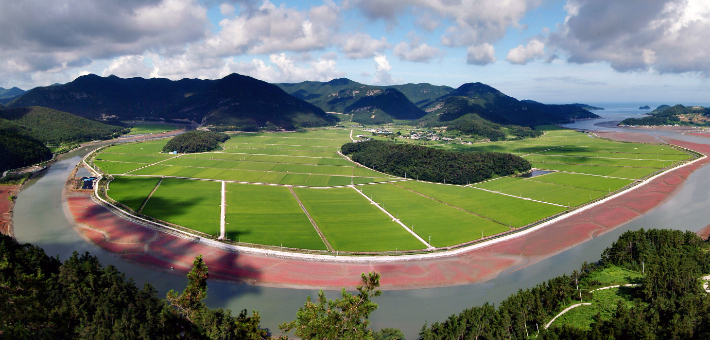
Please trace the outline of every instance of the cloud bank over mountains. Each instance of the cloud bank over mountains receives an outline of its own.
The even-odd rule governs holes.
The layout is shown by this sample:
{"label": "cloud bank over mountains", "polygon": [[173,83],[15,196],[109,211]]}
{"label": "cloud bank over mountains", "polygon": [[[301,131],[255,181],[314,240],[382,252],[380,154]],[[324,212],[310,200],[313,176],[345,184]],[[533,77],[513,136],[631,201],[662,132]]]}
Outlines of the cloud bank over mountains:
{"label": "cloud bank over mountains", "polygon": [[36,0],[0,1],[0,77],[6,85],[36,86],[69,81],[83,73],[114,74],[122,77],[217,78],[236,72],[272,82],[324,81],[343,76],[369,76],[369,82],[383,84],[407,80],[397,75],[399,69],[411,64],[434,70],[443,63],[458,63],[459,67],[488,67],[493,64],[512,68],[531,67],[546,63],[585,64],[602,63],[619,72],[651,72],[661,74],[689,74],[704,78],[710,74],[710,44],[710,2],[703,0],[655,0],[633,1],[603,0],[569,0],[557,4],[563,7],[567,17],[551,20],[542,31],[529,31],[525,16],[553,5],[543,0],[360,0],[324,1],[306,6],[272,0],[213,1],[181,0],[125,0],[121,1],[59,0],[51,2]]}

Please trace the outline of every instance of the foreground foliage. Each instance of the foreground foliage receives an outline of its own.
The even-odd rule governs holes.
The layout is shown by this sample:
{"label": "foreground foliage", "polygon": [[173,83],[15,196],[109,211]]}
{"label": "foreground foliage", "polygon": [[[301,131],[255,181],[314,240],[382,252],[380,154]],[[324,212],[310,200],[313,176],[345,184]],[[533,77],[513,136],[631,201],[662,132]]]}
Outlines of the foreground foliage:
{"label": "foreground foliage", "polygon": [[[579,272],[555,278],[527,290],[522,290],[503,301],[497,308],[488,303],[465,310],[459,314],[450,316],[446,321],[422,327],[420,339],[445,339],[474,338],[478,339],[525,338],[537,335],[541,339],[706,339],[710,334],[710,301],[701,287],[699,276],[710,271],[710,257],[707,243],[693,233],[670,230],[646,230],[625,232],[611,247],[605,250],[600,261],[593,265],[584,264]],[[609,284],[598,281],[600,276],[595,274],[610,266],[616,266],[645,273],[638,295],[630,309],[625,301],[619,301],[611,318],[605,319],[600,315],[595,316],[588,331],[567,325],[554,325],[547,331],[542,326],[565,307],[580,300],[589,301],[592,297],[588,290]]]}
{"label": "foreground foliage", "polygon": [[267,333],[259,328],[259,313],[248,316],[246,310],[233,317],[230,310],[213,310],[206,307],[202,301],[206,293],[207,269],[199,256],[194,263],[194,267],[189,276],[188,288],[181,295],[173,292],[168,295],[170,302],[157,297],[157,290],[147,283],[141,290],[113,266],[103,267],[97,258],[86,253],[81,255],[75,253],[62,264],[57,258],[48,257],[41,248],[26,244],[22,245],[9,237],[0,235],[0,330],[0,338],[15,339],[19,338],[104,339],[114,338],[137,339],[264,339]]}
{"label": "foreground foliage", "polygon": [[473,152],[465,153],[424,147],[407,144],[400,144],[374,140],[358,143],[349,143],[342,146],[342,153],[351,156],[354,161],[376,170],[396,176],[414,178],[425,181],[455,184],[466,184],[478,182],[497,176],[505,176],[530,170],[531,166],[529,162],[520,157],[509,154],[490,152]]}
{"label": "foreground foliage", "polygon": [[375,273],[362,274],[362,285],[357,287],[358,294],[354,295],[343,289],[341,293],[341,299],[331,300],[326,299],[323,291],[319,291],[317,303],[313,303],[309,295],[305,304],[297,313],[296,320],[278,326],[284,331],[289,332],[294,330],[295,335],[305,340],[316,339],[346,339],[351,340],[374,339],[375,333],[368,328],[368,316],[377,309],[378,305],[370,300],[374,297],[379,297],[382,291],[378,290],[380,277],[379,273]]}
{"label": "foreground foliage", "polygon": [[191,153],[212,151],[218,147],[220,143],[222,143],[229,139],[229,136],[223,133],[197,130],[184,133],[173,138],[163,147],[163,152],[169,152],[176,151],[179,153]]}

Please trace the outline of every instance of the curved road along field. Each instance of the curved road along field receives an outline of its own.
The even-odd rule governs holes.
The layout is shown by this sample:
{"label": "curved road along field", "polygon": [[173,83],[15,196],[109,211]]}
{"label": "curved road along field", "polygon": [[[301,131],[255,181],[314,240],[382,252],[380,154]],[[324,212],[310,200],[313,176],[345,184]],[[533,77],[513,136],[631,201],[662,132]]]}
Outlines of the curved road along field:
{"label": "curved road along field", "polygon": [[[153,268],[184,275],[188,272],[195,257],[201,254],[209,268],[211,279],[269,286],[338,289],[358,285],[362,272],[379,271],[382,276],[382,289],[389,290],[461,285],[483,281],[497,276],[500,272],[539,261],[613,229],[647,212],[667,200],[677,191],[692,172],[710,162],[710,157],[684,167],[667,172],[647,184],[602,204],[525,235],[446,258],[367,264],[298,260],[225,251],[161,232],[124,220],[93,201],[89,193],[73,192],[65,195],[65,210],[69,219],[75,222],[76,230],[87,239],[105,250],[125,260]],[[710,155],[710,146],[670,140],[670,143]]]}

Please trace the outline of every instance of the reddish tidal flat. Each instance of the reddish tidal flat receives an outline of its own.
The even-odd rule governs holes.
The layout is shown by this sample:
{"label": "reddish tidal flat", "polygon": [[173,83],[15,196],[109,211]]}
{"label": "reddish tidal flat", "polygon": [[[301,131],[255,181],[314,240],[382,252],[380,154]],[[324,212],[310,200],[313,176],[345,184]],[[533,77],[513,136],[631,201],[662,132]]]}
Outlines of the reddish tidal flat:
{"label": "reddish tidal flat", "polygon": [[12,236],[12,210],[14,206],[14,200],[11,198],[16,194],[20,187],[19,185],[0,185],[0,234]]}
{"label": "reddish tidal flat", "polygon": [[[680,188],[691,173],[709,162],[710,157],[684,167],[669,171],[646,184],[601,204],[524,235],[460,254],[443,258],[377,263],[346,263],[334,261],[313,261],[231,252],[200,244],[186,239],[156,231],[120,218],[92,200],[89,193],[73,192],[65,196],[69,218],[74,220],[77,231],[87,239],[103,249],[131,262],[185,276],[197,254],[203,256],[213,279],[269,286],[338,289],[357,285],[363,272],[377,271],[381,273],[382,288],[391,290],[460,285],[489,280],[504,271],[533,263],[563,251],[613,229],[647,212],[667,200]],[[667,142],[710,155],[710,146],[671,140]],[[643,139],[635,134],[616,134],[621,139]]]}

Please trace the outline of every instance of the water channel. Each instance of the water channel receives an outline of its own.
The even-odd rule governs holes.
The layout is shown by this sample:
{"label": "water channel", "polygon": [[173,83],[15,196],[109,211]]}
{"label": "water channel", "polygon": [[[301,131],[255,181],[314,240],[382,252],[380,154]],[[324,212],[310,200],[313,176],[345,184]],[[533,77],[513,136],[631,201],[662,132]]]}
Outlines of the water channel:
{"label": "water channel", "polygon": [[[382,297],[375,299],[380,308],[371,316],[372,328],[393,327],[401,329],[409,339],[415,339],[423,324],[444,320],[450,315],[487,301],[497,303],[517,290],[531,287],[548,279],[578,269],[583,261],[596,261],[605,247],[606,249],[623,231],[645,228],[667,228],[696,231],[706,226],[710,218],[710,165],[692,174],[680,192],[666,203],[643,216],[615,230],[542,261],[519,270],[504,273],[487,282],[454,287],[382,292]],[[141,286],[145,283],[153,284],[162,296],[170,289],[184,290],[186,278],[154,271],[119,260],[82,239],[73,229],[64,216],[61,201],[62,188],[71,170],[90,149],[85,148],[74,151],[28,182],[18,196],[14,214],[15,236],[21,242],[29,242],[41,247],[51,256],[58,255],[63,261],[75,251],[82,253],[87,251],[98,257],[104,265],[113,265]],[[278,324],[292,320],[308,295],[314,297],[318,291],[310,290],[277,288],[210,282],[207,303],[210,307],[231,309],[235,314],[243,309],[260,311],[263,327],[268,328],[275,335],[279,334]],[[594,125],[638,115],[643,112],[632,108],[596,112],[606,118],[570,124],[572,128],[606,130],[617,129],[611,124]],[[710,144],[710,138],[688,136],[666,131],[643,131],[661,137],[670,137],[690,142]],[[328,297],[337,297],[340,292],[327,292]]]}

